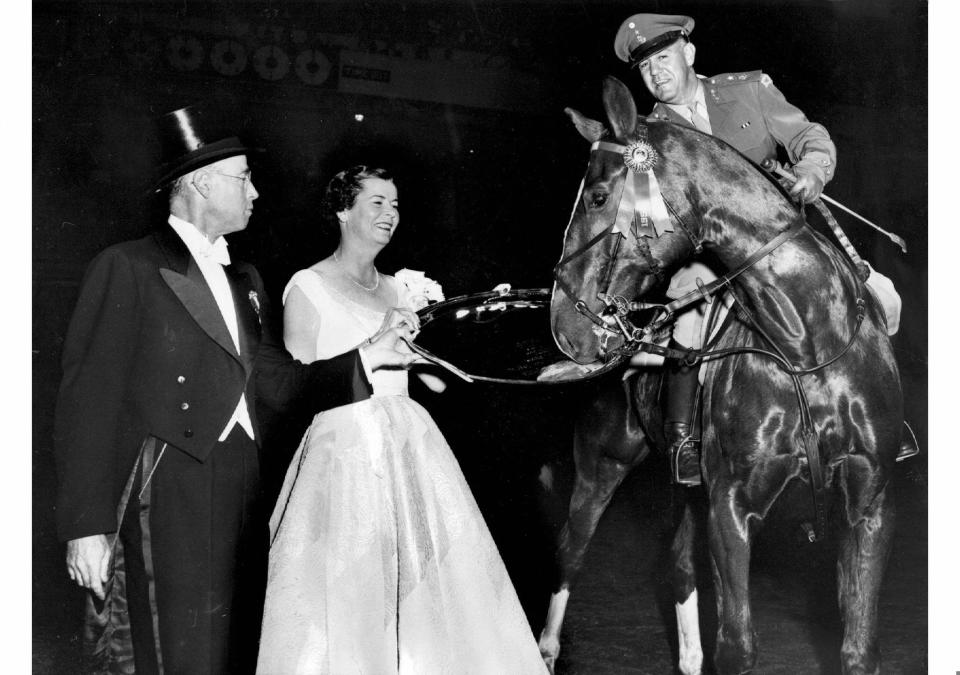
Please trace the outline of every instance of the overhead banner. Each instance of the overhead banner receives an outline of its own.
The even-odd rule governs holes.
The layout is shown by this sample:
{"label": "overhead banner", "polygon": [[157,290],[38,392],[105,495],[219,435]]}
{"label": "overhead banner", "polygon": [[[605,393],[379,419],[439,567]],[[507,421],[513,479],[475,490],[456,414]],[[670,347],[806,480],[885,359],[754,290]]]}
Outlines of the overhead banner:
{"label": "overhead banner", "polygon": [[343,49],[340,53],[338,88],[341,92],[452,104],[478,108],[499,109],[526,112],[537,112],[543,109],[545,96],[550,93],[539,79],[518,71],[501,67],[485,67],[448,60],[433,60],[402,58]]}

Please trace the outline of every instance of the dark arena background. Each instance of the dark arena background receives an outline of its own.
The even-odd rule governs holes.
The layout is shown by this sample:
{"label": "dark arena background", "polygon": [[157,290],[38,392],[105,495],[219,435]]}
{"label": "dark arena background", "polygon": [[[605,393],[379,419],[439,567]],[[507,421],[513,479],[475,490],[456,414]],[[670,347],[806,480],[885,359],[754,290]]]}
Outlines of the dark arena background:
{"label": "dark arena background", "polygon": [[[892,279],[903,297],[903,317],[895,345],[904,382],[907,418],[919,436],[921,455],[898,465],[895,479],[900,518],[881,600],[880,635],[886,673],[927,673],[927,311],[927,4],[912,0],[657,1],[411,2],[33,2],[33,43],[33,669],[37,674],[79,672],[82,593],[67,579],[53,524],[55,480],[51,439],[61,346],[85,265],[106,245],[142,236],[166,214],[166,203],[148,193],[159,152],[150,119],[198,101],[228,109],[246,140],[265,151],[251,158],[259,198],[248,230],[230,237],[232,254],[257,265],[276,301],[290,274],[328,255],[335,243],[319,228],[319,195],[334,171],[358,163],[387,166],[397,177],[403,216],[397,235],[377,262],[381,270],[418,269],[442,283],[447,297],[484,292],[503,282],[520,289],[549,286],[588,150],[562,111],[568,105],[601,120],[601,78],[611,73],[630,85],[643,112],[653,105],[642,83],[613,53],[612,40],[621,20],[636,12],[684,13],[696,18],[697,71],[704,75],[763,69],[792,102],[829,130],[838,148],[838,170],[826,193],[907,240],[909,254],[839,211],[836,217],[864,258]],[[573,412],[590,387],[523,388],[452,381],[443,395],[415,389],[451,443],[498,545],[536,635],[543,625],[554,576],[553,544],[563,522],[573,474],[571,436]],[[664,458],[649,459],[623,484],[598,529],[568,610],[557,673],[673,673],[678,643],[665,567],[671,495]],[[791,514],[774,512],[755,549],[752,591],[762,673],[837,673],[840,638],[831,543],[807,544]],[[715,622],[708,565],[703,565],[701,603],[705,652],[711,652]],[[287,439],[267,460],[268,476],[278,476],[297,441]]]}

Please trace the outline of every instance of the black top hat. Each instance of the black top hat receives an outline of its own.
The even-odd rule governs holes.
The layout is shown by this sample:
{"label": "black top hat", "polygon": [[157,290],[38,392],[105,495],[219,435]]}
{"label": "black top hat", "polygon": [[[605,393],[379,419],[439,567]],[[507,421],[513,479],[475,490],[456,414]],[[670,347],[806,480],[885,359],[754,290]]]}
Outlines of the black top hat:
{"label": "black top hat", "polygon": [[161,166],[153,191],[158,192],[177,178],[198,168],[229,157],[247,153],[251,150],[235,135],[225,129],[214,114],[194,106],[189,106],[163,115],[157,122],[161,148]]}

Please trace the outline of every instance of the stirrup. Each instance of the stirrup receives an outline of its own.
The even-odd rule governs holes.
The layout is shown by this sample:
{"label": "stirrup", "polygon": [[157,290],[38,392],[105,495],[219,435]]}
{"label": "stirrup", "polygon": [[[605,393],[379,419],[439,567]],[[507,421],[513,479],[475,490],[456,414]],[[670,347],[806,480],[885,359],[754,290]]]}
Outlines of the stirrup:
{"label": "stirrup", "polygon": [[[702,484],[700,468],[700,458],[699,439],[693,439],[692,434],[688,434],[670,446],[671,478],[675,484],[686,486],[698,486]],[[691,455],[696,458],[696,471],[688,465],[685,472],[681,473],[680,459],[683,454],[687,455],[688,462],[692,459]]]}
{"label": "stirrup", "polygon": [[898,453],[895,461],[899,462],[912,457],[918,455],[920,451],[918,442],[914,432],[908,423],[904,419],[903,426],[907,429],[908,435],[902,436]]}

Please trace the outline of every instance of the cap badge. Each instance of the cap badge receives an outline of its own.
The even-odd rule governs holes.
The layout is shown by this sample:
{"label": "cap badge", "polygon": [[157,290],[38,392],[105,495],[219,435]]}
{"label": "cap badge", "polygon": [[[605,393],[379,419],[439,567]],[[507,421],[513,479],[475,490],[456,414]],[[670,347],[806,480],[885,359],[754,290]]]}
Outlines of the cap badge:
{"label": "cap badge", "polygon": [[628,25],[628,28],[632,29],[639,44],[644,44],[647,40],[644,36],[641,35],[634,22],[630,22]]}
{"label": "cap badge", "polygon": [[656,165],[659,160],[659,154],[651,144],[645,140],[641,139],[629,144],[622,152],[625,165],[631,170],[638,173],[650,171]]}

